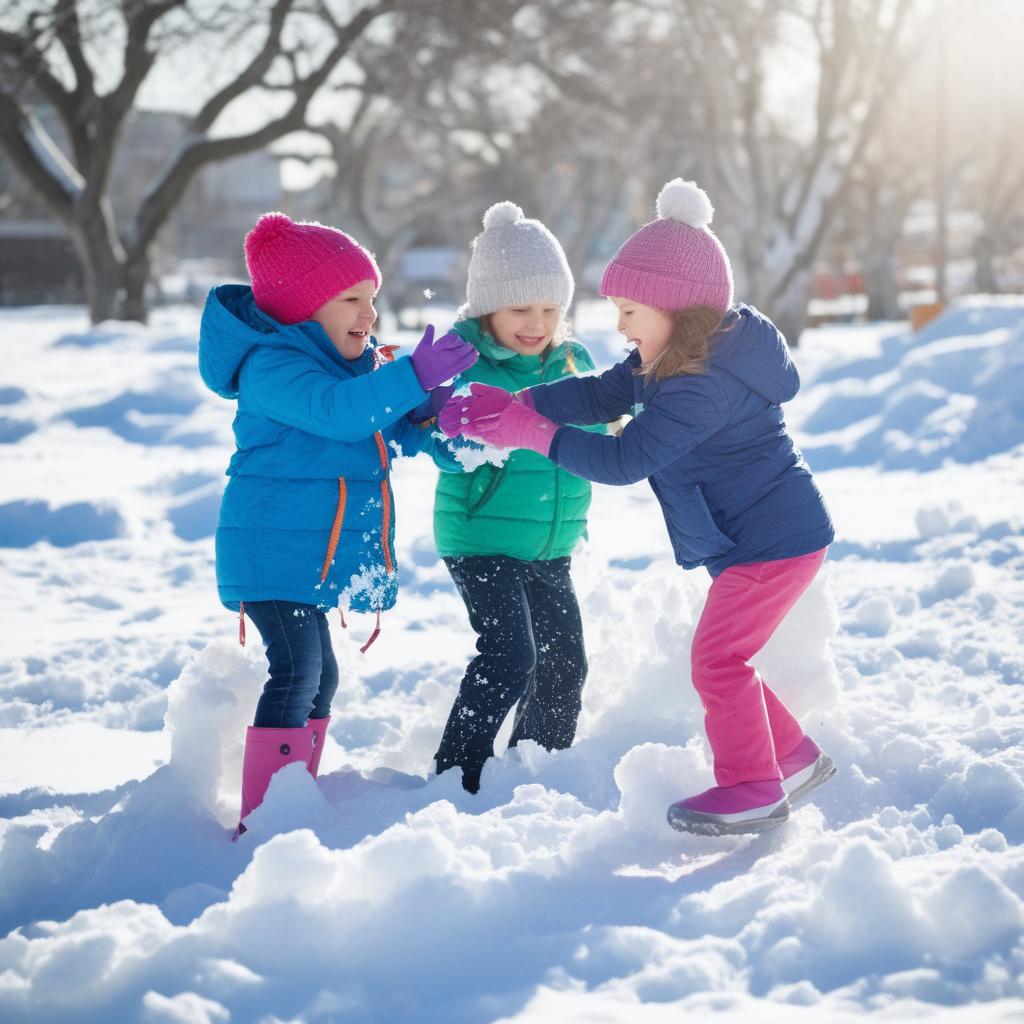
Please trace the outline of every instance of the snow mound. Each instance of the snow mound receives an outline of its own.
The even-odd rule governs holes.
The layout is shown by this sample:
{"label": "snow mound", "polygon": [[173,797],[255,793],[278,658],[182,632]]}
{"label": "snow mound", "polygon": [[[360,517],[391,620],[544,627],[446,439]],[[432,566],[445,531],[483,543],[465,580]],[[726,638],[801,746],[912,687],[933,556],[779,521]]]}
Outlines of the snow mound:
{"label": "snow mound", "polygon": [[[719,840],[676,834],[664,821],[668,804],[714,783],[700,703],[689,684],[689,649],[710,580],[676,567],[651,490],[595,486],[587,541],[572,556],[590,666],[576,741],[568,751],[505,747],[506,721],[476,797],[462,791],[457,770],[433,775],[432,756],[476,637],[430,534],[435,468],[425,459],[396,460],[394,482],[400,597],[374,647],[360,655],[373,616],[330,619],[341,678],[318,781],[296,764],[277,774],[241,842],[233,844],[243,737],[267,669],[256,631],[239,647],[236,618],[216,601],[211,513],[230,451],[231,403],[203,395],[196,384],[194,311],[155,311],[151,326],[89,326],[81,310],[0,310],[0,331],[13,337],[0,398],[39,429],[1,447],[7,501],[31,504],[40,520],[72,505],[117,509],[125,531],[102,541],[3,547],[0,619],[0,1018],[6,1023],[375,1021],[658,1024],[687,1018],[745,1022],[997,1021],[1021,1015],[1024,990],[1024,531],[1018,510],[1024,447],[922,473],[853,466],[817,475],[840,530],[824,570],[754,662],[840,768],[775,834]],[[917,402],[975,394],[992,381],[910,359],[911,351],[948,341],[968,365],[1008,342],[1022,311],[992,302],[957,310],[913,339],[880,340],[878,326],[838,331],[849,351],[825,352],[818,331],[795,353],[813,401],[794,410],[808,420],[826,399],[867,401],[886,389],[919,383]],[[587,328],[614,340],[614,320]]]}
{"label": "snow mound", "polygon": [[979,460],[1024,443],[1024,306],[996,303],[987,306],[976,302],[948,312],[920,332],[887,338],[877,359],[837,366],[811,383],[793,416],[802,450],[813,469],[822,470],[840,466],[879,464],[887,469],[933,469],[948,459],[966,463]]}

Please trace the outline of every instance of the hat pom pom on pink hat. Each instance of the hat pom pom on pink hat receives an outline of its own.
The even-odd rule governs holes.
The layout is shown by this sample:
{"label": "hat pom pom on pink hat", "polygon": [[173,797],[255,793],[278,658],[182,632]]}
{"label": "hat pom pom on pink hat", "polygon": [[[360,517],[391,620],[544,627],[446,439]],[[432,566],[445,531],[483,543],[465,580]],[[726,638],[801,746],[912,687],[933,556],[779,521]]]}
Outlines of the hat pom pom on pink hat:
{"label": "hat pom pom on pink hat", "polygon": [[293,324],[307,319],[326,302],[364,280],[373,280],[375,289],[380,287],[381,276],[373,255],[340,230],[313,222],[295,222],[283,213],[273,212],[262,215],[245,239],[245,255],[257,307],[282,324]]}
{"label": "hat pom pom on pink hat", "polygon": [[733,283],[730,263],[722,245],[708,227],[714,211],[707,194],[694,183],[677,178],[664,185],[657,199],[658,219],[642,227],[623,244],[605,269],[600,288],[602,295],[628,299],[668,311],[680,310],[693,305],[708,305],[725,312],[733,302]]}

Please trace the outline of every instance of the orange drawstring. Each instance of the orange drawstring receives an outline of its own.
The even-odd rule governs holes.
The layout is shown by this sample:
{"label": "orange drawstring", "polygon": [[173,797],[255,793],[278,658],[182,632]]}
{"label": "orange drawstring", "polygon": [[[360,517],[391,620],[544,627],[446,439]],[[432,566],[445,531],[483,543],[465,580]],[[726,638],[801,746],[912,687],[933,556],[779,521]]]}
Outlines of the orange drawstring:
{"label": "orange drawstring", "polygon": [[339,498],[335,517],[333,522],[327,551],[321,574],[321,584],[325,581],[335,554],[340,537],[344,517],[347,493],[346,483],[344,477],[338,478],[339,486]]}
{"label": "orange drawstring", "polygon": [[[395,569],[389,546],[389,540],[391,520],[391,498],[387,480],[389,465],[386,445],[382,433],[378,431],[374,435],[377,445],[384,476],[381,486],[382,500],[382,547],[386,572],[389,576]],[[326,580],[339,542],[344,516],[347,492],[345,478],[339,478],[339,500],[331,532],[327,551],[321,574],[321,583]],[[360,653],[365,653],[381,633],[381,618],[382,608],[378,607],[376,614],[376,625],[368,641],[360,649]],[[343,611],[339,605],[339,616],[342,629],[347,629]],[[391,352],[385,352],[384,357],[393,359]],[[244,626],[241,633],[244,638]]]}
{"label": "orange drawstring", "polygon": [[374,436],[377,443],[381,462],[384,473],[384,478],[381,485],[383,514],[382,521],[382,544],[386,573],[390,575],[393,570],[393,566],[389,546],[389,541],[391,510],[390,496],[387,479],[388,469],[388,459],[386,446],[381,432],[377,432]]}
{"label": "orange drawstring", "polygon": [[246,642],[244,610],[244,602],[240,601],[239,620],[239,642],[240,646],[244,647]]}
{"label": "orange drawstring", "polygon": [[374,630],[370,637],[364,646],[360,649],[360,653],[365,654],[368,649],[378,637],[381,631],[381,607],[378,607],[376,615],[376,625]]}

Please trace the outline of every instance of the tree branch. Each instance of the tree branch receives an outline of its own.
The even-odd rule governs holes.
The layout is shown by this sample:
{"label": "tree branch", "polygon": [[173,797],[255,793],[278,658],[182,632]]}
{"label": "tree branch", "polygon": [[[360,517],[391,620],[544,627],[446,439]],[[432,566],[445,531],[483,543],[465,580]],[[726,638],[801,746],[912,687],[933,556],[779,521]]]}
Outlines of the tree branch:
{"label": "tree branch", "polygon": [[295,101],[288,112],[257,130],[244,135],[211,139],[204,133],[193,133],[178,146],[142,198],[135,218],[133,235],[127,247],[131,253],[144,251],[181,197],[195,172],[204,165],[259,150],[287,133],[307,128],[306,114],[310,101],[367,26],[393,5],[394,0],[384,0],[357,13],[338,35],[335,45],[317,69],[294,86]]}
{"label": "tree branch", "polygon": [[281,50],[281,35],[288,15],[294,5],[295,0],[277,0],[271,12],[267,37],[261,50],[236,78],[208,100],[192,121],[192,130],[196,133],[206,132],[225,108],[235,99],[251,88],[259,84]]}
{"label": "tree branch", "polygon": [[19,104],[11,97],[0,91],[0,142],[18,171],[31,182],[53,215],[66,224],[71,224],[74,211],[74,198],[65,188],[58,178],[44,163],[39,153],[31,144],[29,140],[31,129]]}
{"label": "tree branch", "polygon": [[[39,90],[42,95],[53,105],[66,123],[71,123],[74,119],[74,107],[73,96],[48,68],[43,52],[36,45],[35,34],[25,35],[0,29],[0,55],[6,55],[11,58],[16,69]],[[8,93],[12,101],[15,97]]]}
{"label": "tree branch", "polygon": [[95,78],[83,52],[79,19],[75,0],[58,0],[55,10],[54,25],[55,32],[74,70],[76,81],[75,95],[81,103],[95,98]]}

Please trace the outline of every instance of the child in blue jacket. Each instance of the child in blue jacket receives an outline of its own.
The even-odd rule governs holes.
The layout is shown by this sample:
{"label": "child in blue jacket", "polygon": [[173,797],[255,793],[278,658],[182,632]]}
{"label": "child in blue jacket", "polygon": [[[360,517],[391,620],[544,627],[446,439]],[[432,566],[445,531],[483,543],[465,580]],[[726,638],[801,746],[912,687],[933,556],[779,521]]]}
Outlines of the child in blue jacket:
{"label": "child in blue jacket", "polygon": [[[619,328],[637,348],[626,360],[599,376],[569,378],[509,396],[475,384],[472,398],[453,399],[439,417],[442,428],[497,445],[529,447],[580,477],[609,484],[628,484],[647,478],[661,505],[677,562],[686,569],[705,565],[714,578],[691,647],[692,679],[706,711],[705,721],[718,786],[671,806],[668,821],[679,830],[712,834],[761,831],[785,821],[791,805],[832,776],[836,769],[750,664],[817,573],[834,532],[829,514],[807,467],[786,431],[780,404],[795,397],[800,382],[783,337],[768,320],[748,305],[732,306],[732,274],[725,251],[708,227],[713,212],[706,195],[694,184],[675,179],[658,195],[658,217],[623,244],[604,273],[601,290],[619,309]],[[633,417],[618,438],[563,425],[606,422],[629,412]]]}
{"label": "child in blue jacket", "polygon": [[324,613],[337,605],[378,614],[394,605],[397,587],[390,461],[395,451],[408,455],[432,446],[431,432],[415,421],[429,417],[430,392],[477,360],[477,351],[452,333],[435,341],[430,326],[410,358],[395,359],[370,336],[380,275],[373,256],[341,231],[313,223],[295,223],[281,213],[264,214],[246,239],[245,252],[253,287],[227,285],[211,290],[203,315],[198,359],[203,380],[216,393],[239,403],[233,426],[237,449],[230,462],[216,536],[217,581],[222,603],[240,613],[240,639],[244,644],[244,614],[252,619],[266,644],[270,673],[246,737],[240,821],[261,802],[275,770],[299,760],[316,776],[339,674]]}

